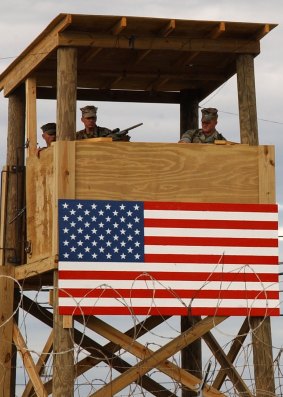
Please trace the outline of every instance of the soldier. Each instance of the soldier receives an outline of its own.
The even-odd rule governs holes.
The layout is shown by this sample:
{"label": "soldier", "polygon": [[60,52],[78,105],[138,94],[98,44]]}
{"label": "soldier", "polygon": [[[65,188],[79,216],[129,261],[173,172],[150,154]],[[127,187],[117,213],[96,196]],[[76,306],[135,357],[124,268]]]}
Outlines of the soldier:
{"label": "soldier", "polygon": [[216,127],[218,118],[218,110],[215,108],[205,108],[201,110],[202,114],[202,120],[201,118],[202,127],[201,129],[189,130],[184,133],[180,139],[179,143],[214,143],[215,140],[226,140],[223,135],[218,132],[215,127]]}
{"label": "soldier", "polygon": [[39,158],[40,151],[49,147],[50,147],[52,142],[56,141],[56,123],[55,123],[51,122],[53,123],[48,123],[42,126],[41,128],[42,132],[42,136],[45,141],[47,146],[46,147],[38,148],[37,151],[37,155]]}
{"label": "soldier", "polygon": [[80,109],[82,113],[81,121],[82,121],[85,127],[84,129],[77,132],[76,137],[77,140],[90,138],[103,137],[112,137],[113,141],[121,140],[124,141],[129,141],[130,137],[126,135],[124,136],[120,136],[116,135],[113,131],[105,127],[101,127],[96,124],[97,117],[97,113],[98,107],[88,105]]}

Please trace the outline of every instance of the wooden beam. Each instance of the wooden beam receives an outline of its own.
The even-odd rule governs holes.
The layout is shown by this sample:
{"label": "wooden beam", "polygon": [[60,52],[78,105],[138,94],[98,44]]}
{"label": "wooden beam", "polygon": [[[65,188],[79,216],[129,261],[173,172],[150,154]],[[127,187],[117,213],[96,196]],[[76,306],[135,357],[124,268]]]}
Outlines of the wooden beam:
{"label": "wooden beam", "polygon": [[4,95],[7,96],[29,75],[33,72],[36,68],[52,51],[56,49],[58,45],[57,38],[59,32],[68,26],[71,22],[71,15],[66,15],[65,18],[52,29],[50,31],[48,35],[42,37],[39,41],[34,44],[30,45],[26,51],[24,52],[24,56],[20,56],[16,64],[10,65],[9,69],[0,88],[4,88]]}
{"label": "wooden beam", "polygon": [[[134,382],[141,376],[147,373],[150,369],[155,368],[160,364],[189,344],[199,338],[211,329],[225,320],[227,317],[206,317],[192,328],[181,334],[173,340],[163,346],[152,354],[143,359],[137,364],[128,370],[122,375],[119,376],[105,386],[104,386],[96,392],[89,397],[111,397],[133,382]],[[209,389],[203,392],[203,397],[216,396],[215,391],[210,393]],[[224,395],[220,392],[218,392],[219,397]]]}
{"label": "wooden beam", "polygon": [[199,95],[198,91],[184,90],[180,92],[180,135],[180,137],[186,131],[190,129],[197,129],[199,124],[199,117],[198,113],[199,105],[199,101],[198,97]]}
{"label": "wooden beam", "polygon": [[25,280],[32,277],[54,270],[58,268],[58,261],[57,257],[47,257],[49,258],[44,258],[37,261],[31,263],[18,266],[15,267],[15,277],[17,281]]}
{"label": "wooden beam", "polygon": [[[169,103],[176,104],[180,103],[180,92],[168,92],[160,91],[156,92],[136,91],[112,90],[88,89],[77,89],[77,100],[105,101],[122,102],[155,103]],[[38,87],[37,92],[37,99],[56,99],[56,88]]]}
{"label": "wooden beam", "polygon": [[[247,40],[225,39],[214,40],[209,38],[199,39],[192,39],[185,37],[140,37],[135,40],[135,50],[161,50],[182,51],[186,52],[191,51],[221,53],[252,54],[259,54],[260,50],[260,46],[258,40]],[[94,33],[86,33],[71,31],[59,33],[58,44],[60,46],[78,47],[111,48],[129,49],[129,41],[127,37],[121,36],[118,42],[115,36],[92,34]]]}
{"label": "wooden beam", "polygon": [[[276,396],[273,360],[273,349],[271,329],[270,317],[251,317],[249,321],[252,331],[253,355],[254,369],[256,389],[256,393],[257,397],[264,397],[268,395],[272,395]],[[265,146],[260,149],[259,156],[259,203],[275,203],[276,198],[275,193],[275,172],[274,147],[269,149]]]}
{"label": "wooden beam", "polygon": [[[77,330],[74,330],[74,339],[76,343],[89,352],[91,356],[86,358],[79,363],[84,367],[76,366],[76,376],[82,374],[89,369],[89,367],[95,366],[102,361],[109,365],[109,357],[111,357],[111,364],[121,373],[125,372],[131,365],[117,356],[113,355],[113,352],[119,351],[119,346],[111,342],[103,346],[100,345],[88,337]],[[127,331],[126,334],[132,337],[140,337],[169,318],[168,316],[163,317],[151,316]],[[45,323],[45,324],[52,327],[51,313],[25,296],[23,296],[23,308],[28,312]],[[158,397],[176,397],[176,396],[163,387],[159,385],[149,377],[143,376],[136,382],[142,386],[142,387]],[[48,393],[51,393],[52,387],[52,379],[44,384]],[[85,326],[89,323],[87,318],[75,317],[79,321]]]}
{"label": "wooden beam", "polygon": [[275,146],[260,146],[258,155],[259,175],[259,202],[262,203],[274,204],[276,201],[275,188],[276,184],[275,177]]}
{"label": "wooden beam", "polygon": [[135,60],[134,62],[133,60],[133,65],[136,65],[142,61],[147,55],[151,53],[151,50],[149,49],[147,50],[139,51]]}
{"label": "wooden beam", "polygon": [[175,19],[171,19],[159,32],[159,36],[160,35],[164,37],[166,37],[168,36],[174,31],[176,27],[176,23]]}
{"label": "wooden beam", "polygon": [[270,317],[251,317],[250,322],[252,331],[253,353],[254,368],[256,391],[256,397],[262,397],[271,396],[276,397],[275,386],[274,372],[273,359],[273,351],[271,331]]}
{"label": "wooden beam", "polygon": [[259,40],[261,40],[264,36],[270,32],[270,26],[269,24],[265,24],[257,33],[254,37],[254,39]]}
{"label": "wooden beam", "polygon": [[212,39],[216,39],[220,37],[225,31],[226,30],[226,26],[225,22],[220,22],[218,26],[209,33],[208,36],[209,37]]}
{"label": "wooden beam", "polygon": [[120,34],[127,26],[127,21],[126,17],[123,17],[112,27],[111,31],[114,36],[116,36]]}
{"label": "wooden beam", "polygon": [[[52,330],[44,346],[40,356],[35,366],[35,368],[40,377],[43,372],[46,364],[52,351],[53,345],[53,330]],[[26,386],[22,395],[22,397],[30,397],[31,393],[34,390],[33,385],[31,380],[30,379]]]}
{"label": "wooden beam", "polygon": [[[71,397],[74,395],[74,334],[73,324],[69,324],[69,329],[64,329],[64,317],[59,314],[58,301],[58,272],[56,269],[53,274],[54,280],[53,309],[54,348],[53,377],[52,391],[54,397],[66,396]],[[54,256],[59,252],[58,243],[58,209],[58,199],[68,198],[70,199],[75,198],[75,141],[60,141],[54,144],[54,183],[53,206],[55,214],[53,218],[52,245],[52,250]],[[69,102],[71,109],[73,108],[74,94],[72,89],[72,93],[65,103]],[[62,128],[65,128],[64,120],[59,118]],[[73,129],[69,132],[75,131],[73,123],[66,123]],[[59,130],[59,139],[62,134],[63,129],[60,134]],[[59,113],[59,116],[64,114]],[[62,367],[65,370],[62,372]],[[60,77],[63,79],[63,75]]]}
{"label": "wooden beam", "polygon": [[0,342],[0,395],[6,397],[12,396],[11,390],[13,390],[12,381],[12,369],[11,367],[12,351],[13,317],[13,311],[14,283],[13,279],[14,277],[14,266],[7,266],[0,266]]}
{"label": "wooden beam", "polygon": [[77,81],[77,49],[73,48],[59,48],[57,52],[57,115],[57,125],[56,134],[57,140],[74,140],[76,131],[76,103]]}
{"label": "wooden beam", "polygon": [[27,157],[31,155],[36,155],[37,143],[37,123],[36,100],[36,78],[30,77],[25,81],[26,95],[26,132],[28,144]]}
{"label": "wooden beam", "polygon": [[230,379],[234,387],[239,393],[239,395],[247,397],[254,397],[250,391],[240,375],[239,374],[233,364],[228,358],[219,344],[215,338],[212,334],[209,332],[203,335],[203,339],[206,343],[219,363],[220,363],[222,367],[226,369],[226,373]]}
{"label": "wooden beam", "polygon": [[[233,363],[237,356],[240,350],[243,346],[243,344],[249,332],[250,328],[249,324],[249,320],[250,319],[246,318],[245,319],[238,333],[238,334],[234,340],[227,355],[228,360]],[[214,381],[212,386],[217,389],[219,390],[224,382],[227,374],[227,370],[226,365],[220,369]]]}
{"label": "wooden beam", "polygon": [[[100,335],[118,345],[123,349],[134,355],[142,360],[152,356],[156,353],[128,336],[96,317],[92,317],[88,323],[89,328]],[[201,379],[185,370],[168,360],[167,360],[156,365],[154,368],[156,368],[176,381],[181,383],[190,389],[196,391],[198,386],[201,382]],[[215,389],[209,388],[213,396],[222,396],[224,395]]]}
{"label": "wooden beam", "polygon": [[48,395],[44,387],[35,365],[33,360],[24,340],[16,323],[14,323],[13,330],[13,340],[17,348],[21,355],[24,366],[28,374],[36,393],[38,396],[47,397]]}
{"label": "wooden beam", "polygon": [[74,347],[73,328],[67,329],[63,329],[63,316],[59,314],[58,309],[58,271],[54,271],[54,290],[53,313],[53,328],[54,334],[53,349],[54,353],[53,364],[53,373],[52,396],[55,397],[61,397],[63,396],[74,397],[74,376],[75,378],[74,369]]}
{"label": "wooden beam", "polygon": [[0,266],[4,266],[4,262],[5,254],[4,256],[5,238],[5,231],[7,219],[6,216],[7,201],[8,187],[8,167],[4,166],[2,170],[1,177],[2,178],[1,183],[1,198],[0,209],[1,213],[0,217],[1,221],[0,226]]}
{"label": "wooden beam", "polygon": [[91,48],[85,52],[78,60],[80,64],[84,64],[89,62],[93,60],[102,50],[102,48]]}
{"label": "wooden beam", "polygon": [[258,135],[257,112],[256,105],[255,78],[254,73],[254,60],[252,55],[239,55],[237,59],[237,77],[238,95],[238,99],[240,123],[240,127],[241,143],[253,145],[258,145],[259,142]]}

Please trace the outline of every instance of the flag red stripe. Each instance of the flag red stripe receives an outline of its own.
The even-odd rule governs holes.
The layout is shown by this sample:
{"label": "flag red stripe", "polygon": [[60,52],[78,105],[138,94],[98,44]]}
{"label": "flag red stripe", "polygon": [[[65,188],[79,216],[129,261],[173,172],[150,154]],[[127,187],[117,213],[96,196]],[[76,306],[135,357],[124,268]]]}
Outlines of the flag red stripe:
{"label": "flag red stripe", "polygon": [[235,281],[258,282],[278,282],[278,274],[270,274],[262,273],[264,274],[244,273],[222,273],[213,272],[215,273],[199,272],[192,273],[184,272],[160,272],[152,271],[149,273],[143,273],[139,271],[96,271],[65,271],[59,270],[59,278],[62,280],[103,280],[107,281],[114,280],[158,280],[201,281],[230,281],[237,282]]}
{"label": "flag red stripe", "polygon": [[265,230],[278,230],[278,221],[254,221],[232,220],[211,220],[207,219],[203,220],[193,219],[166,219],[144,218],[144,227],[169,228],[188,228],[221,229],[232,229]]}
{"label": "flag red stripe", "polygon": [[215,299],[279,299],[279,291],[262,291],[246,290],[242,291],[230,290],[177,290],[174,291],[165,289],[123,289],[108,289],[98,288],[90,290],[91,289],[85,289],[65,288],[63,289],[59,289],[59,297],[94,298],[92,297],[109,298],[120,298],[121,296],[124,298],[172,298],[176,299],[181,298]]}
{"label": "flag red stripe", "polygon": [[205,255],[165,254],[145,254],[144,256],[145,262],[149,263],[153,262],[160,263],[205,263],[215,264],[219,263],[224,264],[236,264],[251,265],[255,264],[272,265],[278,265],[278,256],[263,256],[225,255]]}
{"label": "flag red stripe", "polygon": [[156,202],[148,201],[144,203],[144,210],[180,210],[203,211],[208,211],[231,212],[265,212],[274,213],[278,212],[278,208],[277,204],[248,204],[226,203],[197,203],[175,202]]}
{"label": "flag red stripe", "polygon": [[280,308],[227,308],[207,308],[199,307],[201,308],[172,307],[168,308],[168,307],[127,307],[122,306],[120,307],[98,307],[94,306],[90,307],[85,306],[75,307],[68,307],[61,305],[59,308],[59,314],[64,315],[121,315],[178,315],[185,316],[189,315],[196,316],[253,316],[261,317],[270,316],[280,316]]}
{"label": "flag red stripe", "polygon": [[158,245],[181,246],[220,246],[243,247],[278,247],[278,239],[256,238],[235,238],[201,237],[167,237],[145,236],[144,241],[145,245]]}

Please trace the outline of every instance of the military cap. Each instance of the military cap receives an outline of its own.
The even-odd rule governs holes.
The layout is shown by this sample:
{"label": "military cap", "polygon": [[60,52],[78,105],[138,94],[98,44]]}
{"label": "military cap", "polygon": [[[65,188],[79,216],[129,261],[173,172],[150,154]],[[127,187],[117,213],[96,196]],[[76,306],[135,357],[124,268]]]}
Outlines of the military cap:
{"label": "military cap", "polygon": [[98,109],[97,107],[88,105],[89,106],[87,106],[80,108],[80,109],[82,113],[82,117],[88,118],[92,117],[96,117],[97,113],[97,109]]}
{"label": "military cap", "polygon": [[56,123],[48,123],[42,126],[41,127],[41,128],[43,132],[43,133],[47,133],[49,135],[56,135]]}
{"label": "military cap", "polygon": [[215,108],[204,108],[200,111],[202,112],[202,117],[201,121],[206,122],[208,122],[212,120],[213,119],[217,119],[218,117],[218,110]]}

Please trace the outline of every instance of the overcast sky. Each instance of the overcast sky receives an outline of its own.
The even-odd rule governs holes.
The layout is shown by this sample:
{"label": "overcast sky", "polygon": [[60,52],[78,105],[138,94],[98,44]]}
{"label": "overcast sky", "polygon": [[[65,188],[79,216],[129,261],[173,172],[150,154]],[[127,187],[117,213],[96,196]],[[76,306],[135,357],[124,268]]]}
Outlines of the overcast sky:
{"label": "overcast sky", "polygon": [[[283,0],[201,0],[107,0],[103,1],[95,0],[10,0],[1,3],[0,24],[0,73],[4,70],[59,13],[135,16],[205,20],[274,23],[279,25],[261,40],[261,54],[255,58],[255,68],[258,120],[260,144],[276,145],[276,159],[277,201],[280,206],[280,235],[283,235],[283,188],[282,184],[283,164],[283,114],[282,107],[283,67]],[[98,124],[113,128],[118,127],[123,128],[143,121],[144,125],[131,134],[133,142],[146,140],[176,142],[179,134],[179,108],[175,105],[142,105],[112,104],[111,103],[94,103],[99,106]],[[220,116],[218,128],[228,140],[239,141],[238,107],[236,85],[236,79],[233,78],[220,89],[200,104],[201,106],[218,107]],[[3,93],[0,93],[0,132],[2,137],[0,145],[0,166],[5,165],[5,157],[7,122],[7,100],[3,98]],[[50,101],[38,101],[38,126],[55,119],[55,104]],[[283,261],[282,238],[280,260]]]}

